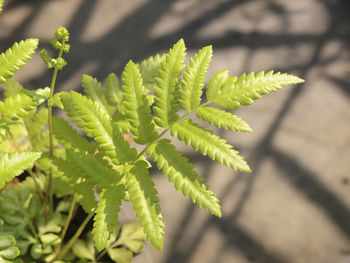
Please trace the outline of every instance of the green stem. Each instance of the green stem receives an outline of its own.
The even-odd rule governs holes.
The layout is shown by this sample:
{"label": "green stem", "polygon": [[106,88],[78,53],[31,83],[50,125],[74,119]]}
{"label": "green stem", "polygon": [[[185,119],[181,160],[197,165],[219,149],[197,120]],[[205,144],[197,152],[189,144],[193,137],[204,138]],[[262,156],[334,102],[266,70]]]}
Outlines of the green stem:
{"label": "green stem", "polygon": [[73,198],[71,206],[69,212],[66,222],[65,226],[64,227],[60,236],[60,237],[63,242],[63,238],[64,239],[68,228],[72,218],[74,211],[75,206],[77,199],[76,193]]}
{"label": "green stem", "polygon": [[65,255],[73,245],[75,242],[79,237],[83,231],[87,224],[90,220],[93,217],[94,213],[92,213],[88,215],[80,226],[75,234],[63,248],[63,249],[59,251],[59,253],[49,262],[51,263]]}
{"label": "green stem", "polygon": [[[53,138],[52,116],[52,101],[57,75],[59,69],[60,68],[56,65],[54,69],[53,76],[51,81],[50,90],[50,95],[48,101],[48,119],[49,139],[49,152],[50,156],[53,156],[54,149]],[[50,170],[48,185],[46,195],[47,200],[52,198],[50,192],[51,192],[53,176],[51,171]],[[59,54],[57,59],[59,59],[62,57],[64,44],[65,44],[65,40],[63,38],[62,43],[62,45],[60,49]]]}

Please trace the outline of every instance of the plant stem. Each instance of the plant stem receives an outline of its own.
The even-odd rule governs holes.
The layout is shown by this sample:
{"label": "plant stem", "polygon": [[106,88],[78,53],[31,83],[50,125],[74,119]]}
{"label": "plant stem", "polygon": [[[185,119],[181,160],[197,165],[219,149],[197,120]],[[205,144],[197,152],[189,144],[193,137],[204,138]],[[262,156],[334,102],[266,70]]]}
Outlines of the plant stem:
{"label": "plant stem", "polygon": [[69,212],[66,223],[64,227],[60,236],[61,240],[63,241],[72,218],[76,202],[77,198],[76,194],[74,194],[74,195],[71,206]]}
{"label": "plant stem", "polygon": [[88,215],[80,226],[75,234],[63,248],[49,263],[51,263],[65,255],[79,237],[87,224],[90,220],[93,217],[94,213],[92,213]]}
{"label": "plant stem", "polygon": [[[53,142],[53,137],[52,116],[52,101],[57,75],[59,69],[60,68],[56,65],[54,69],[53,76],[51,81],[50,90],[50,95],[48,101],[48,120],[49,138],[49,142],[50,146],[49,151],[50,156],[53,156],[54,147]],[[52,182],[53,178],[52,171],[50,171],[48,185],[47,189],[46,196],[47,199],[51,199],[51,194],[50,194],[52,186]],[[63,38],[62,43],[62,45],[59,52],[57,59],[59,59],[62,57],[64,44],[65,44],[65,40]]]}

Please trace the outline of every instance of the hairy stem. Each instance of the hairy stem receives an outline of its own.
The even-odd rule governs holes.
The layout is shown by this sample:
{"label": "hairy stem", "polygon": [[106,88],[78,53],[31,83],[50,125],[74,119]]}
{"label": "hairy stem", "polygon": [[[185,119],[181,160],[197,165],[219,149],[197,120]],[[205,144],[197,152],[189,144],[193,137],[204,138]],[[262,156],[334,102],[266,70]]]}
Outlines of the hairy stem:
{"label": "hairy stem", "polygon": [[73,245],[75,242],[79,237],[83,231],[87,224],[90,220],[93,217],[94,213],[92,213],[88,215],[80,226],[75,234],[63,248],[63,249],[59,251],[59,253],[49,262],[51,263],[65,255]]}

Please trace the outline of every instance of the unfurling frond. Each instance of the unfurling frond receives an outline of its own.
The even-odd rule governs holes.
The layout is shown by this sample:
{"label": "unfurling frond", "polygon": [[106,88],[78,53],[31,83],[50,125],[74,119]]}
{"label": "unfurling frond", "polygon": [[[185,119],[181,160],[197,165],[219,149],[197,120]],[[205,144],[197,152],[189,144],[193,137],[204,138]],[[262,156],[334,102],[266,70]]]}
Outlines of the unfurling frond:
{"label": "unfurling frond", "polygon": [[139,144],[146,144],[154,140],[157,136],[154,125],[152,121],[152,117],[148,101],[146,95],[146,90],[143,84],[140,72],[136,64],[131,61],[129,61],[124,70],[122,77],[123,87],[124,91],[123,98],[124,99],[123,104],[125,107],[126,114],[130,121],[131,127],[131,131],[135,136],[134,140]]}
{"label": "unfurling frond", "polygon": [[106,96],[104,92],[104,89],[101,84],[97,79],[85,74],[84,74],[82,78],[82,83],[84,91],[87,97],[95,101],[100,107],[104,108],[106,112],[112,114],[114,110],[114,107],[110,104],[108,102]]}
{"label": "unfurling frond", "polygon": [[14,73],[28,61],[34,53],[38,45],[39,41],[38,39],[29,39],[16,43],[10,48],[0,55],[0,84],[5,82],[8,79],[12,77]]}
{"label": "unfurling frond", "polygon": [[83,152],[93,153],[95,151],[96,147],[95,143],[90,143],[69,124],[68,122],[61,118],[57,117],[53,117],[52,123],[54,135],[59,142],[63,144],[67,147],[69,148],[73,148]]}
{"label": "unfurling frond", "polygon": [[186,111],[191,111],[196,108],[200,104],[202,92],[207,71],[210,62],[212,57],[212,46],[206,46],[199,51],[190,61],[190,64],[186,68],[186,70],[183,75],[182,85],[182,89],[180,91],[180,103],[183,109],[188,110]]}
{"label": "unfurling frond", "polygon": [[141,62],[139,68],[140,66],[140,71],[143,81],[143,85],[144,83],[146,90],[150,90],[155,82],[157,77],[159,73],[159,70],[161,67],[162,62],[165,60],[166,56],[165,54],[163,55],[157,55],[153,57],[151,57]]}
{"label": "unfurling frond", "polygon": [[199,107],[197,111],[196,112],[196,116],[201,119],[219,128],[223,128],[227,130],[242,132],[251,132],[252,130],[248,124],[240,118],[239,117],[228,112],[223,111],[212,107]]}
{"label": "unfurling frond", "polygon": [[235,151],[231,145],[227,144],[225,140],[216,135],[211,131],[204,128],[197,124],[192,122],[189,118],[183,121],[174,125],[171,130],[171,136],[177,136],[178,139],[193,147],[196,151],[200,151],[204,155],[206,155],[212,159],[217,161],[220,163],[239,171],[250,172],[250,169],[248,165],[238,153],[239,152]]}
{"label": "unfurling frond", "polygon": [[258,99],[263,95],[264,95],[282,88],[284,86],[301,83],[305,81],[293,75],[284,74],[279,73],[281,72],[274,73],[271,71],[267,73],[261,72],[256,75],[253,73],[248,74],[250,75],[243,74],[239,77],[228,77],[221,89],[218,89],[209,96],[208,100],[212,101],[222,108],[226,110],[233,110],[241,105],[248,105],[253,103],[253,100]]}
{"label": "unfurling frond", "polygon": [[125,192],[124,185],[119,185],[117,186],[111,186],[106,189],[99,195],[100,201],[97,205],[96,213],[94,219],[94,223],[92,232],[95,245],[98,251],[100,251],[105,248],[108,244],[110,240],[111,236],[114,232],[117,225],[121,202]]}
{"label": "unfurling frond", "polygon": [[35,161],[41,156],[41,153],[35,152],[25,152],[21,153],[15,153],[9,154],[5,153],[0,155],[0,190],[5,184],[5,183],[11,180],[16,176],[20,175],[25,169],[29,169],[33,166]]}
{"label": "unfurling frond", "polygon": [[170,124],[174,122],[178,117],[177,112],[180,107],[178,102],[179,82],[179,76],[181,75],[182,69],[184,65],[183,63],[185,59],[186,55],[185,51],[186,51],[185,45],[182,39],[177,42],[169,52],[165,59],[162,63],[159,72],[159,77],[156,78],[157,85],[154,89],[155,97],[154,101],[155,105],[153,109],[156,116],[154,120],[159,127],[166,127]]}
{"label": "unfurling frond", "polygon": [[163,246],[164,234],[164,226],[160,209],[159,202],[156,189],[154,188],[154,184],[149,174],[147,167],[147,163],[144,161],[139,161],[128,171],[126,180],[127,180],[126,184],[128,192],[130,193],[130,198],[133,204],[133,207],[136,212],[136,217],[140,220],[140,224],[143,228],[148,240],[152,243],[153,246],[162,251]]}
{"label": "unfurling frond", "polygon": [[80,171],[80,175],[84,177],[90,183],[97,186],[100,189],[104,189],[113,184],[117,182],[120,178],[120,174],[116,171],[107,166],[103,163],[101,163],[95,158],[88,154],[72,151],[74,150],[67,150],[66,153],[68,162],[78,170]]}
{"label": "unfurling frond", "polygon": [[170,140],[164,139],[149,147],[148,153],[157,164],[158,168],[162,170],[164,174],[168,176],[170,182],[174,183],[176,189],[183,192],[186,197],[190,197],[193,202],[206,209],[215,215],[221,218],[221,214],[219,202],[215,195],[205,183],[203,178],[199,176],[197,172],[194,170],[193,165],[189,162],[187,158],[183,157],[170,142]]}

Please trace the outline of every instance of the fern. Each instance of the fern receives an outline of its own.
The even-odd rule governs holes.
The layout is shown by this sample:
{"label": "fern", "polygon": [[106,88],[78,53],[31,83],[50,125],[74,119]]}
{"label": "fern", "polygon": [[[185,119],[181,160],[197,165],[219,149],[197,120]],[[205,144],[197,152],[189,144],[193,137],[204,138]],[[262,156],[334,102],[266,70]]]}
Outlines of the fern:
{"label": "fern", "polygon": [[162,170],[164,174],[168,176],[170,182],[174,183],[176,189],[183,192],[186,197],[190,197],[193,202],[198,204],[198,206],[205,208],[215,215],[221,218],[221,214],[219,202],[215,195],[205,183],[203,178],[199,176],[197,172],[193,169],[193,165],[188,162],[187,158],[183,157],[167,139],[163,139],[153,145],[148,149],[148,153],[157,164],[158,168]]}
{"label": "fern", "polygon": [[28,96],[24,94],[17,94],[17,95],[13,97],[9,97],[3,102],[0,101],[0,116],[2,116],[3,117],[5,121],[10,122],[18,121],[20,118],[26,115],[32,110],[34,109],[37,104],[35,101],[34,101]]}
{"label": "fern", "polygon": [[203,48],[195,55],[193,59],[191,59],[190,64],[186,67],[186,71],[184,73],[182,84],[182,88],[180,91],[180,101],[182,108],[190,112],[196,108],[200,104],[202,92],[204,85],[205,78],[208,67],[211,60],[212,54],[212,46],[208,46]]}
{"label": "fern", "polygon": [[120,180],[120,175],[117,171],[113,170],[109,167],[104,164],[100,163],[97,159],[87,154],[78,152],[74,152],[73,150],[67,150],[67,159],[80,173],[80,174],[84,176],[90,184],[95,185],[100,189],[104,189]]}
{"label": "fern", "polygon": [[75,110],[79,112],[81,118],[77,123],[89,137],[93,137],[98,142],[100,147],[111,159],[116,165],[130,159],[134,157],[135,153],[127,142],[125,142],[118,128],[113,129],[113,125],[104,109],[100,107],[96,102],[85,97],[73,91],[71,94],[72,103]]}
{"label": "fern", "polygon": [[156,116],[154,120],[159,127],[166,127],[177,119],[178,119],[177,111],[178,111],[180,107],[178,103],[179,81],[179,77],[181,73],[186,55],[185,50],[185,45],[182,39],[177,42],[166,57],[165,61],[162,62],[161,68],[159,71],[159,77],[156,78],[157,85],[154,89],[155,97],[155,101],[153,109]]}
{"label": "fern", "polygon": [[212,159],[218,161],[218,162],[234,169],[246,172],[250,172],[250,168],[247,164],[238,153],[237,151],[233,150],[231,145],[227,144],[225,140],[214,134],[210,131],[194,123],[189,119],[183,121],[174,125],[171,130],[171,136],[177,136],[179,140],[184,141],[187,145],[191,145],[195,150],[199,150],[203,155],[207,155]]}
{"label": "fern", "polygon": [[16,176],[20,175],[23,171],[23,170],[31,168],[36,160],[41,157],[41,153],[33,152],[22,152],[24,153],[19,153],[7,154],[7,153],[0,155],[0,190],[5,184],[5,183],[11,180]]}
{"label": "fern", "polygon": [[53,128],[55,137],[63,144],[69,147],[80,150],[81,151],[85,151],[91,153],[93,153],[96,148],[96,146],[92,143],[90,143],[77,132],[68,122],[61,118],[57,117],[53,117]]}
{"label": "fern", "polygon": [[122,90],[121,90],[118,78],[114,73],[110,73],[106,79],[105,88],[106,86],[106,96],[107,100],[111,103],[120,103],[122,99]]}
{"label": "fern", "polygon": [[38,39],[28,39],[17,43],[16,43],[4,53],[0,54],[0,84],[5,82],[8,79],[12,77],[14,73],[28,61],[34,53],[39,43]]}
{"label": "fern", "polygon": [[146,90],[150,90],[155,82],[158,75],[159,70],[161,67],[162,62],[166,59],[166,55],[156,55],[156,56],[148,58],[140,63],[140,73],[142,77],[144,86],[145,85]]}
{"label": "fern", "polygon": [[154,188],[154,184],[150,176],[147,167],[147,163],[143,161],[138,161],[127,173],[127,181],[126,183],[127,189],[130,194],[130,199],[134,205],[132,206],[136,212],[136,216],[140,221],[141,226],[143,226],[147,239],[151,242],[153,246],[162,251],[163,245],[164,225],[162,220],[163,218],[160,211],[159,202],[156,189]]}
{"label": "fern", "polygon": [[5,83],[4,90],[4,94],[5,98],[12,97],[20,93],[23,88],[22,85],[12,78],[9,78]]}
{"label": "fern", "polygon": [[109,187],[105,190],[99,195],[100,199],[101,199],[97,206],[96,213],[94,219],[93,237],[97,250],[100,251],[105,248],[108,244],[110,240],[111,236],[114,232],[118,221],[118,215],[120,208],[121,202],[125,191],[123,185],[113,186]]}
{"label": "fern", "polygon": [[305,81],[295,76],[279,73],[281,72],[274,73],[271,71],[267,73],[261,72],[256,75],[253,73],[248,74],[250,75],[242,74],[239,78],[233,77],[227,78],[221,89],[212,90],[214,85],[208,86],[208,100],[212,101],[225,110],[233,110],[241,105],[248,105],[253,103],[253,100],[258,99],[263,95],[277,90],[287,85],[296,84],[304,82]]}
{"label": "fern", "polygon": [[201,119],[208,122],[209,123],[214,125],[219,128],[223,128],[227,130],[242,132],[251,132],[252,130],[248,124],[240,118],[239,117],[228,112],[222,111],[218,109],[211,107],[199,107],[197,111],[196,112],[196,116]]}
{"label": "fern", "polygon": [[111,113],[113,113],[114,107],[108,103],[104,90],[100,82],[97,81],[97,79],[90,76],[84,74],[82,78],[82,84],[86,95],[97,103],[98,103],[100,107],[104,108],[106,112]]}
{"label": "fern", "polygon": [[130,61],[126,66],[122,77],[124,93],[123,97],[124,101],[124,105],[126,109],[126,116],[130,119],[131,129],[132,132],[135,136],[134,141],[140,144],[146,144],[154,140],[157,136],[154,125],[152,121],[152,117],[149,105],[146,96],[146,91],[143,85],[141,76],[137,65]]}

